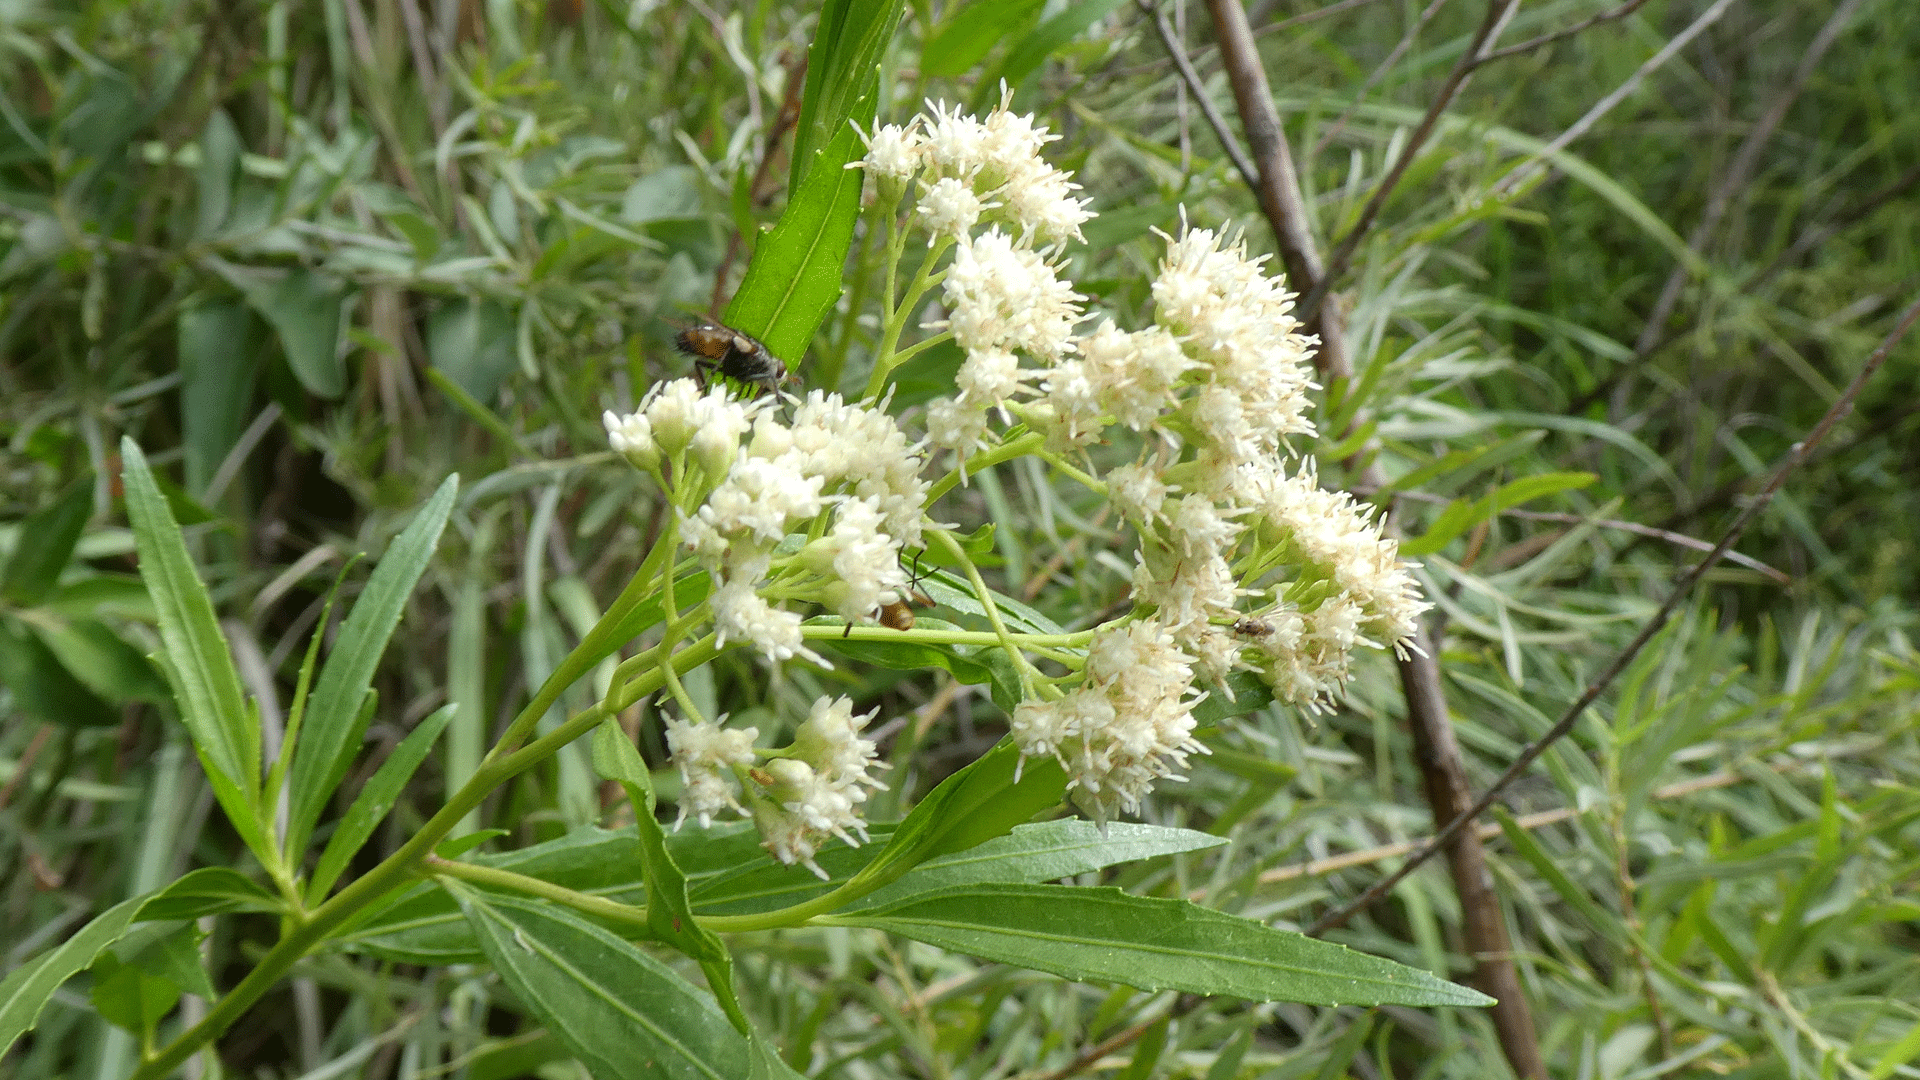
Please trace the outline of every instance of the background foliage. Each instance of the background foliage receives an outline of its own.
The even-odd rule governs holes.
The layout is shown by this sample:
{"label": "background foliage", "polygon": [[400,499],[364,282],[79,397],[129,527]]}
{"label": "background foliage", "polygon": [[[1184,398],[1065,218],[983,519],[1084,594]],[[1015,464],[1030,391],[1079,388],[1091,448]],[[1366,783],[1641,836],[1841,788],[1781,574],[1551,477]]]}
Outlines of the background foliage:
{"label": "background foliage", "polygon": [[[811,5],[103,1],[51,6],[15,0],[0,4],[0,669],[0,943],[10,968],[115,904],[194,868],[244,865],[152,667],[156,614],[135,579],[117,477],[120,435],[144,445],[207,576],[249,693],[283,702],[334,580],[365,588],[356,553],[382,551],[450,472],[466,479],[445,537],[381,670],[366,770],[451,697],[446,740],[376,836],[375,849],[402,843],[631,573],[651,524],[625,471],[600,468],[599,411],[684,368],[665,345],[676,327],[724,306],[758,232],[784,205],[799,101]],[[1366,412],[1448,626],[1442,661],[1459,736],[1482,782],[1557,715],[1698,553],[1617,521],[1713,540],[1760,476],[1821,413],[1916,289],[1920,10],[1897,0],[1653,0],[1576,35],[1484,66],[1453,104],[1338,283],[1359,377],[1328,397]],[[1909,1076],[1920,1052],[1915,725],[1916,346],[1909,344],[1738,549],[1758,565],[1729,566],[1511,800],[1493,865],[1553,1075]],[[832,927],[736,941],[745,1008],[813,1076],[1501,1076],[1507,1067],[1481,1013],[1206,1004],[1173,1017],[1176,998],[981,964],[878,933]],[[1262,250],[1271,238],[1145,16],[1126,4],[1008,2],[911,6],[884,52],[878,113],[901,120],[926,96],[987,103],[1003,78],[1066,139],[1053,148],[1103,210],[1071,271],[1111,309],[1141,311],[1158,228],[1239,220]],[[1231,836],[1232,844],[1108,874],[1112,883],[1295,926],[1375,880],[1398,843],[1431,831],[1390,668],[1382,664],[1330,718],[1269,709],[1149,817]],[[577,1076],[540,1024],[483,972],[338,954],[308,962],[221,1044],[226,1066],[242,1075]],[[1322,244],[1345,233],[1484,14],[1472,4],[1250,5]],[[1005,720],[985,697],[929,676],[769,680],[741,660],[689,691],[747,724],[834,691],[908,718],[892,742],[894,810],[997,739]],[[970,489],[960,511],[995,526],[996,586],[1072,623],[1126,595],[1099,511],[1038,472]],[[143,996],[134,941],[64,991],[0,1076],[122,1076],[136,1047],[86,1008],[172,1009]],[[1450,884],[1428,867],[1335,939],[1446,975],[1465,972]],[[556,837],[612,806],[578,747],[475,812],[507,848]],[[809,383],[859,388],[871,337],[859,273],[800,368]],[[236,915],[197,944],[222,987],[272,938],[269,917]],[[1540,173],[1531,155],[1715,10],[1720,13]],[[1583,0],[1524,5],[1502,45],[1619,10]],[[1204,10],[1168,8],[1215,100],[1229,108]],[[1586,487],[1493,495],[1513,479],[1590,472]],[[932,354],[902,380],[931,397],[958,359]],[[661,760],[654,718],[632,717],[650,762]]]}

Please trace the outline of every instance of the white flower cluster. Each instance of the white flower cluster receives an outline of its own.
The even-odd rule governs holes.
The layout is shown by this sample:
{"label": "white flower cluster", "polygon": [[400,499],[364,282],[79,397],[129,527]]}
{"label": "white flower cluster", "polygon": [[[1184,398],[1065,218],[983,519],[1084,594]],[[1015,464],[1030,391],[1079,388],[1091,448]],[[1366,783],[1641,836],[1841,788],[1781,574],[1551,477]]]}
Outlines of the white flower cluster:
{"label": "white flower cluster", "polygon": [[[804,864],[824,880],[828,875],[814,861],[821,844],[835,835],[854,847],[868,839],[867,827],[858,810],[873,790],[885,790],[885,785],[868,773],[877,763],[875,743],[860,736],[874,714],[854,716],[850,698],[818,698],[787,749],[770,753],[766,765],[754,769],[756,728],[728,729],[717,723],[692,723],[670,718],[666,726],[671,759],[685,781],[676,828],[691,815],[705,828],[714,815],[728,809],[753,818],[767,850],[784,864]],[[742,807],[738,796],[743,775],[751,810]]]}
{"label": "white flower cluster", "polygon": [[921,184],[912,220],[932,233],[931,249],[956,246],[942,283],[946,318],[928,327],[948,330],[966,355],[956,378],[957,393],[927,406],[927,440],[961,460],[992,443],[992,417],[1046,432],[1051,453],[1083,455],[1117,424],[1147,438],[1145,453],[1104,475],[1109,499],[1138,534],[1133,622],[1096,638],[1083,685],[1060,698],[1020,704],[1013,727],[1024,756],[1053,755],[1069,770],[1076,795],[1098,818],[1136,805],[1155,780],[1179,775],[1193,749],[1190,684],[1196,669],[1231,693],[1226,677],[1240,667],[1260,671],[1283,701],[1323,709],[1344,689],[1355,647],[1410,649],[1424,603],[1407,567],[1368,510],[1343,494],[1320,490],[1310,458],[1288,469],[1291,436],[1311,436],[1312,340],[1292,313],[1295,299],[1235,235],[1184,225],[1168,244],[1152,285],[1153,326],[1129,332],[1108,319],[1082,333],[1085,300],[1061,274],[1050,245],[1078,237],[1089,214],[1068,175],[1039,161],[1052,136],[1003,102],[981,120],[938,105],[906,126],[876,129],[863,164],[885,194]]}
{"label": "white flower cluster", "polygon": [[736,796],[737,778],[733,770],[751,766],[755,759],[754,743],[758,735],[758,728],[730,729],[721,726],[726,718],[723,714],[717,723],[690,723],[682,719],[668,717],[665,727],[670,755],[683,780],[676,829],[690,816],[695,817],[703,828],[710,826],[712,817],[728,809],[746,814]]}
{"label": "white flower cluster", "polygon": [[1191,736],[1196,724],[1191,709],[1205,695],[1192,696],[1192,658],[1178,649],[1166,627],[1150,619],[1096,634],[1090,646],[1083,684],[1055,701],[1025,701],[1015,708],[1011,734],[1023,757],[1050,756],[1058,759],[1070,777],[1069,788],[1076,803],[1103,825],[1117,810],[1135,811],[1157,779],[1183,779],[1189,754],[1208,750]]}
{"label": "white flower cluster", "polygon": [[1059,138],[1035,123],[1033,115],[1010,112],[1011,92],[1003,88],[1001,105],[981,120],[939,103],[928,103],[932,115],[922,114],[907,125],[882,125],[867,140],[868,154],[856,165],[898,190],[918,176],[923,188],[916,209],[929,231],[963,241],[983,217],[1016,226],[1024,239],[1046,243],[1083,238],[1079,227],[1095,215],[1071,194],[1080,187],[1039,155],[1045,145]]}
{"label": "white flower cluster", "polygon": [[[826,667],[826,662],[803,644],[801,616],[766,599],[769,580],[779,577],[779,595],[826,603],[847,620],[873,617],[881,606],[898,600],[907,580],[898,556],[903,546],[919,544],[927,489],[919,451],[882,409],[868,409],[816,391],[795,405],[792,421],[784,423],[761,401],[738,402],[720,385],[703,393],[686,379],[656,385],[634,415],[606,414],[604,420],[613,447],[669,484],[683,509],[681,536],[714,578],[709,604],[719,642],[747,641],[775,663],[799,656]],[[794,529],[802,529],[832,510],[832,531],[775,566],[775,549]]]}
{"label": "white flower cluster", "polygon": [[1001,106],[979,119],[939,103],[904,127],[889,124],[875,130],[862,165],[877,180],[901,190],[917,176],[923,189],[914,208],[918,222],[933,234],[958,243],[942,285],[948,317],[928,324],[930,328],[948,329],[967,354],[956,380],[960,393],[928,405],[928,440],[963,459],[985,441],[990,410],[1008,421],[1007,402],[1032,393],[1019,353],[1051,365],[1070,353],[1084,298],[1062,279],[1045,246],[1082,238],[1080,226],[1092,217],[1070,176],[1039,156],[1045,145],[1057,138],[1027,115],[1010,112],[1011,93],[1003,93]]}

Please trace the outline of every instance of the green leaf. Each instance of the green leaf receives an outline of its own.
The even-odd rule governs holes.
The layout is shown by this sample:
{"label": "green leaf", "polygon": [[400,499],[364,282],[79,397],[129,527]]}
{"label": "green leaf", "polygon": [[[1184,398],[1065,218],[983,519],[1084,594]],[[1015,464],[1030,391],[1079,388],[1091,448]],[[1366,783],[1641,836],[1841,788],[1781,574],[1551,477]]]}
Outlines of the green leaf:
{"label": "green leaf", "polygon": [[428,716],[398,745],[364,785],[335,830],[316,865],[307,889],[308,903],[316,904],[325,898],[350,860],[389,812],[407,783],[425,759],[458,708],[449,703]]}
{"label": "green leaf", "polygon": [[285,850],[297,862],[322,811],[356,757],[369,718],[363,707],[373,676],[412,591],[430,561],[453,505],[458,487],[458,475],[449,476],[403,532],[392,543],[345,620],[308,701],[296,744],[281,751],[292,754],[289,789],[290,811]]}
{"label": "green leaf", "polygon": [[1227,843],[1225,838],[1191,830],[1127,822],[1111,822],[1104,832],[1093,823],[1075,818],[1016,826],[1008,835],[989,840],[965,851],[927,860],[897,881],[854,904],[862,908],[882,905],[917,894],[960,886],[989,883],[1032,883],[1053,881],[1122,863],[1218,847]]}
{"label": "green leaf", "polygon": [[14,618],[0,614],[0,680],[12,693],[14,707],[37,720],[71,727],[116,725],[122,721],[122,712],[81,682],[37,635]]}
{"label": "green leaf", "polygon": [[[856,640],[849,638],[816,639],[815,644],[859,662],[895,670],[916,671],[937,668],[948,671],[961,683],[972,685],[989,683],[993,677],[993,671],[975,655],[978,649],[917,641]],[[959,629],[952,624],[936,619],[919,619],[915,625],[923,629]],[[809,625],[838,624],[837,619],[809,620]]]}
{"label": "green leaf", "polygon": [[1254,673],[1246,671],[1230,671],[1224,686],[1233,690],[1230,697],[1219,683],[1210,688],[1208,696],[1191,710],[1197,723],[1203,725],[1215,724],[1224,719],[1248,714],[1267,707],[1274,701],[1271,685]]}
{"label": "green leaf", "polygon": [[730,954],[719,936],[696,921],[688,895],[687,878],[667,849],[664,832],[656,816],[656,798],[649,772],[638,751],[615,720],[608,718],[596,729],[592,744],[592,759],[596,772],[621,784],[634,808],[638,848],[648,895],[648,926],[662,940],[698,961],[712,991],[736,1028],[744,1035],[751,1031],[734,991]]}
{"label": "green leaf", "polygon": [[495,402],[502,384],[518,367],[515,320],[511,312],[497,302],[473,298],[445,302],[428,318],[427,351],[433,368],[443,373],[478,403]]}
{"label": "green leaf", "polygon": [[[918,585],[936,604],[960,612],[985,618],[985,609],[968,580],[947,570],[923,568]],[[1067,633],[1064,628],[1040,612],[1019,600],[990,589],[990,595],[1003,620],[1010,630],[1041,635],[1058,635]],[[991,551],[990,533],[984,551]],[[969,551],[976,560],[982,552]]]}
{"label": "green leaf", "polygon": [[948,777],[921,801],[896,830],[889,844],[848,886],[852,896],[866,895],[896,880],[929,859],[966,850],[1008,833],[1040,812],[1058,805],[1065,795],[1066,776],[1053,758],[1031,759],[1022,764],[1018,747],[1005,739],[980,758]]}
{"label": "green leaf", "polygon": [[179,1000],[181,989],[170,980],[150,973],[137,966],[123,963],[110,953],[100,957],[93,967],[95,980],[90,995],[96,1011],[107,1021],[143,1037],[150,1033]]}
{"label": "green leaf", "polygon": [[[862,142],[852,124],[844,120],[791,196],[778,224],[758,242],[741,284],[726,312],[726,322],[760,338],[775,356],[797,367],[822,319],[840,297],[844,283],[845,265],[859,213],[864,171],[844,167],[863,154]],[[868,96],[856,121],[871,121],[873,100]]]}
{"label": "green leaf", "polygon": [[1088,28],[1120,6],[1126,0],[1079,0],[1048,18],[1016,44],[1002,61],[997,78],[982,79],[981,89],[990,89],[1002,78],[1010,85],[1017,87],[1051,55],[1084,33]]}
{"label": "green leaf", "polygon": [[249,303],[264,317],[279,337],[290,369],[307,392],[329,400],[338,399],[345,390],[346,368],[337,346],[345,291],[337,280],[299,266],[273,278],[258,271],[230,271],[226,276],[241,288]]}
{"label": "green leaf", "polygon": [[841,135],[849,118],[865,123],[874,116],[872,100],[878,83],[878,67],[904,8],[904,0],[825,0],[809,50],[809,60],[801,110],[795,129],[788,187],[790,193],[798,192],[815,163],[816,150]]}
{"label": "green leaf", "polygon": [[0,1056],[4,1054],[20,1036],[34,1027],[42,1011],[57,989],[71,976],[91,966],[102,952],[123,934],[145,901],[144,897],[127,900],[99,915],[57,948],[16,968],[0,981]]}
{"label": "green leaf", "polygon": [[201,137],[197,192],[197,218],[193,236],[197,239],[204,239],[215,234],[228,219],[235,177],[239,164],[242,147],[236,127],[225,110],[216,108],[209,116]]}
{"label": "green leaf", "polygon": [[140,572],[155,603],[164,652],[164,668],[184,722],[219,802],[246,845],[266,862],[270,846],[257,804],[261,757],[259,726],[243,700],[239,679],[205,587],[197,575],[172,514],[138,445],[124,437],[121,444],[126,504],[138,547]]}
{"label": "green leaf", "polygon": [[596,1080],[696,1080],[737,1080],[749,1071],[749,1044],[709,997],[629,942],[563,908],[542,900],[474,890],[458,882],[447,882],[492,964],[534,1018],[572,1049]]}
{"label": "green leaf", "polygon": [[1500,510],[1512,508],[1542,497],[1588,486],[1598,478],[1593,474],[1581,472],[1555,472],[1526,477],[1507,483],[1470,504],[1458,499],[1451,502],[1424,535],[1402,542],[1400,552],[1403,557],[1413,558],[1436,552],[1470,528],[1497,515]]}
{"label": "green leaf", "polygon": [[197,305],[180,313],[177,325],[176,342],[181,378],[180,403],[185,484],[189,491],[204,495],[211,480],[248,425],[259,365],[260,339],[257,322],[246,304],[232,299]]}
{"label": "green leaf", "polygon": [[1484,1006],[1493,1001],[1476,991],[1438,979],[1427,972],[1182,901],[1133,896],[1115,889],[1046,885],[972,885],[915,896],[881,908],[824,917],[821,922],[878,929],[981,958],[1052,973],[1071,979],[1112,981],[1145,990],[1180,990],[1199,994],[1328,1005]]}
{"label": "green leaf", "polygon": [[133,701],[161,704],[169,700],[169,691],[164,679],[145,656],[105,624],[95,619],[83,618],[65,621],[35,617],[29,624],[35,635],[58,658],[62,665],[93,692],[115,706]]}
{"label": "green leaf", "polygon": [[140,911],[138,917],[141,921],[190,919],[208,915],[242,911],[275,913],[285,909],[280,898],[237,871],[223,867],[203,867],[190,872],[155,893]]}
{"label": "green leaf", "polygon": [[1032,21],[1044,4],[1044,0],[974,0],[951,9],[954,15],[924,45],[921,63],[922,73],[939,78],[952,78],[965,72],[978,63],[995,44],[1017,32]]}
{"label": "green leaf", "polygon": [[16,546],[0,577],[0,596],[20,606],[30,606],[38,603],[52,590],[66,566],[93,510],[93,477],[89,473],[77,479],[49,506],[20,521]]}
{"label": "green leaf", "polygon": [[165,979],[186,992],[195,993],[210,1000],[218,996],[206,972],[198,950],[203,937],[196,923],[189,921],[144,922],[131,929],[109,949],[111,954],[151,975]]}

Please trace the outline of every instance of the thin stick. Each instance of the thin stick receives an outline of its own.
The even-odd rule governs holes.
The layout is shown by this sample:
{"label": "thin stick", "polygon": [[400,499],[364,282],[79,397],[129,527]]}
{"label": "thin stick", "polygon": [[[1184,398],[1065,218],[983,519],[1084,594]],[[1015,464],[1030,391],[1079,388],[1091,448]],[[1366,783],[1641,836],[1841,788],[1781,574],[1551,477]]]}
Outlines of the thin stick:
{"label": "thin stick", "polygon": [[1482,60],[1483,64],[1519,55],[1577,35],[1597,25],[1624,18],[1646,4],[1648,0],[1627,0],[1627,2],[1609,11],[1598,14],[1563,30],[1547,33],[1526,41],[1488,53]]}
{"label": "thin stick", "polygon": [[1150,0],[1137,0],[1139,8],[1151,19],[1164,46],[1223,149],[1249,188],[1257,191],[1260,187],[1260,175],[1207,93],[1180,40],[1164,13]]}
{"label": "thin stick", "polygon": [[1493,42],[1518,9],[1520,0],[1492,0],[1474,37],[1438,91],[1421,121],[1408,138],[1399,156],[1376,187],[1352,227],[1329,256],[1324,275],[1299,303],[1303,318],[1308,318],[1317,311],[1333,281],[1344,271],[1387,200],[1438,125],[1440,117],[1463,88],[1473,71],[1483,61]]}
{"label": "thin stick", "polygon": [[[1293,164],[1262,65],[1240,0],[1210,0],[1223,60],[1262,180],[1255,190],[1295,287],[1326,295],[1329,277],[1323,269]],[[1475,962],[1474,982],[1498,1000],[1491,1017],[1503,1052],[1517,1076],[1532,1080],[1547,1076],[1530,1010],[1517,975],[1502,907],[1486,867],[1484,849],[1478,838],[1470,835],[1449,846],[1448,859],[1463,914],[1463,929]],[[1438,666],[1438,648],[1407,653],[1398,661],[1419,765],[1436,824],[1449,819],[1471,800],[1471,787],[1452,728]],[[1315,361],[1329,379],[1351,379],[1354,371],[1337,305],[1321,303],[1305,316],[1309,328],[1319,334],[1321,345]],[[1383,484],[1377,456],[1361,454],[1358,482],[1375,491]]]}
{"label": "thin stick", "polygon": [[1734,0],[1718,0],[1715,4],[1646,61],[1616,89],[1598,102],[1546,146],[1532,163],[1518,167],[1493,186],[1489,196],[1503,198],[1543,175],[1549,167],[1542,162],[1585,134],[1601,118],[1634,92],[1645,79],[1685,48],[1697,36],[1721,17]]}
{"label": "thin stick", "polygon": [[[1304,291],[1318,288],[1323,280],[1323,264],[1302,197],[1299,181],[1245,12],[1239,0],[1208,0],[1222,57],[1250,151],[1258,169],[1257,181],[1250,181],[1263,213],[1273,230],[1281,259],[1293,288]],[[1341,318],[1317,310],[1300,315],[1310,333],[1317,335],[1321,344],[1314,361],[1321,372],[1333,377],[1352,377],[1352,367]],[[1183,52],[1175,49],[1176,62],[1183,62]]]}
{"label": "thin stick", "polygon": [[[1701,218],[1689,238],[1689,249],[1702,254],[1714,237],[1737,192],[1746,186],[1759,164],[1760,157],[1818,65],[1857,12],[1863,0],[1842,0],[1807,48],[1788,83],[1755,122],[1711,192]],[[1635,351],[1642,358],[1656,346],[1688,280],[1693,276],[1687,264],[1675,265],[1644,324]]]}
{"label": "thin stick", "polygon": [[1838,399],[1803,440],[1795,444],[1764,487],[1743,510],[1714,549],[1674,589],[1658,611],[1547,732],[1526,747],[1478,800],[1436,833],[1398,869],[1347,904],[1322,917],[1308,932],[1315,937],[1343,924],[1351,916],[1379,899],[1461,832],[1490,806],[1546,749],[1570,732],[1578,720],[1667,622],[1707,572],[1716,565],[1788,479],[1851,409],[1861,390],[1920,317],[1920,300],[1914,301]]}

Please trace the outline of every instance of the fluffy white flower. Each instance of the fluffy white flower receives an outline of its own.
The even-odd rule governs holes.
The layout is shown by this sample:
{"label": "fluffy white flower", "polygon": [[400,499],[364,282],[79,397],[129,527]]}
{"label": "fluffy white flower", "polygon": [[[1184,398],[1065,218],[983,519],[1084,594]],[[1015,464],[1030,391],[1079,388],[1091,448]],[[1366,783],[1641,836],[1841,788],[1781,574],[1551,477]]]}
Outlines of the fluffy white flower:
{"label": "fluffy white flower", "polygon": [[644,413],[622,414],[609,410],[603,413],[603,424],[607,432],[610,449],[624,455],[638,467],[651,470],[657,469],[660,458],[659,449],[653,437],[651,424]]}
{"label": "fluffy white flower", "polygon": [[853,802],[863,802],[867,796],[863,789],[886,790],[885,785],[869,774],[869,768],[887,766],[877,760],[876,744],[860,735],[878,710],[855,716],[850,697],[830,698],[823,696],[815,700],[807,719],[796,732],[791,748],[811,766],[821,782],[849,793]]}
{"label": "fluffy white flower", "polygon": [[930,102],[928,106],[931,116],[923,117],[925,134],[920,146],[922,163],[936,175],[969,179],[987,163],[988,128],[977,119],[960,111],[960,107]]}
{"label": "fluffy white flower", "polygon": [[986,408],[958,398],[941,398],[929,403],[926,414],[928,440],[932,445],[954,451],[961,461],[975,451],[984,448],[988,422]]}
{"label": "fluffy white flower", "polygon": [[849,622],[872,617],[881,606],[898,601],[907,585],[907,576],[899,563],[899,545],[884,530],[885,519],[876,499],[852,498],[838,504],[834,526],[826,536],[807,545],[799,560],[811,570],[837,579],[827,592],[834,611]]}
{"label": "fluffy white flower", "polygon": [[1077,354],[1085,360],[1086,374],[1102,407],[1118,421],[1137,431],[1144,431],[1177,403],[1177,383],[1187,370],[1201,366],[1186,356],[1176,338],[1158,326],[1139,333],[1126,333],[1107,320],[1092,333],[1077,340]]}
{"label": "fluffy white flower", "polygon": [[1048,414],[1046,427],[1049,447],[1058,452],[1093,444],[1110,422],[1099,389],[1090,374],[1088,362],[1077,358],[1060,361],[1046,372],[1042,382]]}
{"label": "fluffy white flower", "polygon": [[1047,242],[1063,241],[1069,238],[1085,241],[1080,226],[1097,216],[1087,208],[1089,200],[1073,198],[1071,193],[1079,188],[1064,171],[1035,162],[1039,166],[1013,172],[1000,190],[1001,196],[1014,219],[1021,227],[1023,233]]}
{"label": "fluffy white flower", "polygon": [[749,429],[755,416],[764,408],[764,403],[734,401],[729,390],[720,383],[703,392],[692,379],[677,379],[653,385],[640,406],[662,455],[671,457],[694,445],[710,472],[719,473],[730,462],[740,437]]}
{"label": "fluffy white flower", "polygon": [[1402,653],[1412,646],[1419,615],[1430,606],[1421,599],[1409,566],[1398,559],[1398,541],[1385,536],[1371,506],[1357,503],[1349,493],[1323,490],[1318,484],[1314,463],[1309,458],[1292,477],[1275,468],[1260,476],[1255,484],[1261,496],[1253,506],[1276,538],[1292,544],[1302,560],[1323,570],[1359,608],[1358,632],[1371,644],[1391,647]]}
{"label": "fluffy white flower", "polygon": [[1192,658],[1175,647],[1169,628],[1151,619],[1097,634],[1090,646],[1084,685],[1052,702],[1024,702],[1015,709],[1011,734],[1023,757],[1052,756],[1066,769],[1074,801],[1103,825],[1118,810],[1135,811],[1158,779],[1183,779],[1189,753],[1207,751],[1193,736]]}
{"label": "fluffy white flower", "polygon": [[922,139],[917,122],[904,126],[890,124],[877,127],[871,136],[862,136],[868,148],[864,158],[854,164],[864,168],[871,175],[902,183],[910,179],[919,168]]}
{"label": "fluffy white flower", "polygon": [[804,474],[790,456],[772,460],[741,455],[721,485],[714,490],[697,514],[717,531],[726,534],[748,534],[773,544],[785,536],[789,523],[814,518],[825,506],[822,495],[823,477]]}
{"label": "fluffy white flower", "polygon": [[1116,467],[1108,472],[1104,478],[1108,486],[1109,499],[1125,518],[1143,524],[1164,518],[1163,505],[1172,489],[1163,479],[1157,463],[1138,462]]}
{"label": "fluffy white flower", "polygon": [[1027,374],[1020,370],[1018,356],[1004,349],[991,348],[969,352],[956,375],[956,385],[968,401],[984,407],[996,407],[1026,390],[1025,381]]}
{"label": "fluffy white flower", "polygon": [[804,865],[822,880],[828,880],[830,875],[814,861],[819,847],[827,834],[809,827],[803,819],[780,804],[766,799],[754,799],[750,810],[756,827],[762,838],[762,846],[784,865]]}
{"label": "fluffy white flower", "polygon": [[711,594],[710,599],[718,643],[723,645],[730,640],[744,641],[761,650],[770,663],[778,663],[799,656],[823,667],[831,668],[831,664],[806,647],[801,630],[802,620],[798,614],[775,607],[759,594],[751,580],[728,580]]}
{"label": "fluffy white flower", "polygon": [[820,478],[828,490],[843,488],[854,496],[876,500],[885,518],[885,532],[901,545],[917,546],[921,539],[926,494],[930,486],[922,475],[926,459],[919,444],[910,441],[886,410],[884,400],[877,409],[844,402],[839,395],[816,390],[796,404],[791,428],[794,452],[804,454],[804,471]]}
{"label": "fluffy white flower", "polygon": [[756,728],[726,729],[715,723],[692,724],[680,719],[668,717],[666,724],[666,735],[671,757],[684,782],[676,828],[690,815],[698,819],[703,828],[709,826],[713,815],[730,808],[741,813],[746,813],[737,801],[731,768],[750,766],[754,760],[754,743],[758,733]]}
{"label": "fluffy white flower", "polygon": [[1072,329],[1081,317],[1079,302],[1082,298],[1041,255],[1016,243],[996,226],[978,237],[961,241],[942,287],[950,317],[928,326],[951,328],[956,341],[970,352],[992,349],[1018,349],[1043,360],[1054,361],[1071,348]]}
{"label": "fluffy white flower", "polygon": [[917,210],[929,231],[955,238],[966,236],[977,222],[986,206],[968,183],[955,177],[942,177],[929,186],[917,203]]}
{"label": "fluffy white flower", "polygon": [[1227,553],[1244,526],[1231,519],[1244,511],[1231,508],[1224,512],[1209,498],[1199,495],[1187,495],[1177,502],[1169,515],[1170,533],[1178,550],[1187,558],[1206,558]]}
{"label": "fluffy white flower", "polygon": [[1165,559],[1149,560],[1144,549],[1136,555],[1137,563],[1132,584],[1136,600],[1157,608],[1156,619],[1183,634],[1195,633],[1214,620],[1226,620],[1234,617],[1236,602],[1244,592],[1226,559],[1218,553],[1204,557],[1173,559],[1171,569],[1156,573],[1155,564]]}

